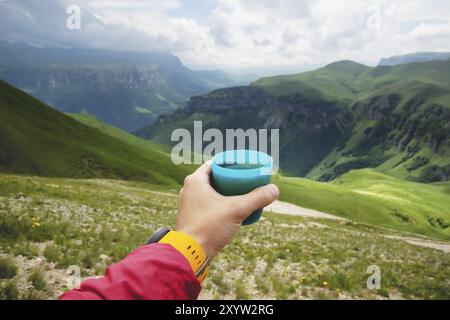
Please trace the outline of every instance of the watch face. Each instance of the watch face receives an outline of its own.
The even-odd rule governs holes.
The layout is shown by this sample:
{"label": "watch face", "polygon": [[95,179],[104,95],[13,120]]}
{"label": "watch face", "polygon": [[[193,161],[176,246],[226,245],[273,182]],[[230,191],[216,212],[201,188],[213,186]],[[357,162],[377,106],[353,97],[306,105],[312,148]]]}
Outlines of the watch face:
{"label": "watch face", "polygon": [[170,228],[166,227],[163,227],[159,229],[148,239],[147,244],[156,243],[160,241],[169,231],[170,233]]}

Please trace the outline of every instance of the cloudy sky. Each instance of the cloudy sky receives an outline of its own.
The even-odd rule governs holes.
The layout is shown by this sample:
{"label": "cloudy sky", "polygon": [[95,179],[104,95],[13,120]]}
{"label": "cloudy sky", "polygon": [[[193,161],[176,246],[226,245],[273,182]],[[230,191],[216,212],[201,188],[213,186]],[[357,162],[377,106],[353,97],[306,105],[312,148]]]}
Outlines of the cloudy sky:
{"label": "cloudy sky", "polygon": [[[0,0],[0,40],[23,41],[41,46],[88,47],[122,50],[161,50],[171,52],[179,57],[188,66],[198,69],[248,70],[262,68],[302,68],[321,65],[341,59],[349,59],[368,64],[375,64],[383,57],[420,51],[450,51],[450,0],[403,0],[395,1],[375,0],[201,0],[38,0]],[[67,29],[67,20],[70,16],[66,9],[71,5],[78,5],[81,15],[81,29]]]}

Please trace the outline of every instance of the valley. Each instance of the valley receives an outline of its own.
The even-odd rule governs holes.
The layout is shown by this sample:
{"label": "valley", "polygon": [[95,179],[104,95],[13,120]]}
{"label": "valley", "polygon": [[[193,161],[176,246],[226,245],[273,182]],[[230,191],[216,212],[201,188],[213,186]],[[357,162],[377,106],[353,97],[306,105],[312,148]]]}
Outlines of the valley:
{"label": "valley", "polygon": [[336,62],[317,70],[294,75],[271,77],[260,79],[247,86],[215,90],[205,95],[192,97],[187,106],[169,115],[160,116],[156,123],[137,132],[140,136],[170,145],[170,132],[176,128],[185,128],[192,130],[193,121],[202,121],[204,128],[217,128],[223,132],[227,128],[251,128],[280,129],[280,167],[285,175],[302,176],[321,181],[330,181],[353,169],[372,168],[383,173],[412,181],[435,182],[448,180],[450,172],[450,60],[389,66],[369,67],[349,61]]}
{"label": "valley", "polygon": [[[280,201],[267,209],[258,225],[242,228],[235,240],[212,262],[210,274],[201,293],[202,299],[449,299],[450,285],[450,185],[448,181],[421,183],[404,174],[413,165],[422,171],[432,165],[442,167],[448,164],[446,135],[439,141],[438,131],[420,125],[433,122],[446,132],[445,111],[429,118],[419,113],[419,131],[425,133],[414,140],[420,148],[411,152],[407,143],[403,153],[397,144],[392,158],[374,168],[356,167],[342,171],[337,163],[322,169],[320,163],[334,160],[345,163],[355,158],[354,149],[368,141],[385,141],[367,139],[367,125],[375,133],[387,120],[363,120],[354,124],[355,119],[347,105],[348,93],[342,89],[340,102],[313,101],[311,95],[302,102],[276,97],[266,89],[251,86],[217,90],[204,97],[194,97],[185,109],[163,117],[166,126],[159,124],[142,131],[158,133],[160,138],[182,123],[187,129],[195,118],[210,124],[235,127],[260,126],[263,120],[279,124],[284,130],[298,127],[296,133],[307,138],[298,140],[296,135],[288,141],[301,143],[298,150],[287,144],[279,146],[292,153],[292,168],[312,168],[307,174],[309,178],[290,177],[285,157],[281,159],[282,171],[272,179],[280,188]],[[173,227],[177,210],[178,191],[186,177],[197,165],[173,165],[170,159],[170,146],[137,137],[85,114],[64,114],[6,83],[0,82],[0,299],[53,299],[83,278],[102,275],[106,266],[119,260],[145,241],[154,230],[164,225]],[[373,265],[381,270],[381,289],[368,289],[367,283]],[[404,156],[404,152],[414,153],[412,159],[402,161],[397,172],[389,165]],[[295,154],[309,149],[309,162],[298,162]],[[364,157],[372,157],[382,149],[374,142]],[[357,107],[379,117],[371,102]],[[322,175],[336,172],[338,176],[324,179]],[[315,120],[325,124],[323,128],[314,126]],[[230,105],[230,100],[239,112],[239,118]],[[402,136],[401,126],[392,132]],[[334,147],[345,140],[342,150]],[[263,106],[259,114],[254,112],[257,106]],[[428,106],[418,106],[417,110],[428,110]],[[284,131],[285,137],[293,131]]]}
{"label": "valley", "polygon": [[130,132],[152,123],[159,115],[170,113],[185,104],[190,96],[205,93],[213,89],[244,82],[237,77],[217,71],[194,71],[185,67],[177,57],[167,53],[153,52],[127,52],[87,49],[38,48],[21,43],[11,44],[0,42],[0,78],[25,91],[49,105],[63,112],[90,114],[105,122]]}

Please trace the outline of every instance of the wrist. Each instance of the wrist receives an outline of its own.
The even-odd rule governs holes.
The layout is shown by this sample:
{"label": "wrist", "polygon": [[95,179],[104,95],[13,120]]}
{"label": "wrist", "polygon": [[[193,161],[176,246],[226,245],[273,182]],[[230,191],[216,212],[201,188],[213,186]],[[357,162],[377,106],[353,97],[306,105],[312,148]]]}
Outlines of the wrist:
{"label": "wrist", "polygon": [[183,233],[191,237],[198,242],[201,247],[209,258],[211,258],[215,256],[214,251],[210,247],[204,237],[199,234],[199,232],[195,232],[195,230],[192,230],[188,228],[175,228],[176,231]]}
{"label": "wrist", "polygon": [[164,243],[169,244],[182,254],[186,259],[200,282],[202,282],[207,275],[208,271],[209,257],[201,244],[197,240],[196,238],[192,236],[187,233],[179,231],[168,231],[157,243]]}

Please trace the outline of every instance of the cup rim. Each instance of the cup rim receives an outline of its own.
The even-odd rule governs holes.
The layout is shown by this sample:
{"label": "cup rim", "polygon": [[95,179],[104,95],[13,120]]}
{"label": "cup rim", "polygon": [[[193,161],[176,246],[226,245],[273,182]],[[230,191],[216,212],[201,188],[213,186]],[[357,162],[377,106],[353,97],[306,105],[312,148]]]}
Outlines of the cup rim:
{"label": "cup rim", "polygon": [[[255,150],[241,149],[235,150],[229,150],[216,154],[212,159],[213,172],[219,173],[235,175],[239,172],[239,176],[244,177],[248,176],[261,175],[271,175],[272,166],[273,162],[273,158],[269,154],[259,151]],[[240,169],[228,168],[221,166],[225,163],[224,161],[231,153],[237,153],[241,154],[244,153],[246,157],[251,153],[255,155],[258,159],[263,161],[258,161],[262,166],[258,168],[248,169]],[[231,162],[236,163],[236,160]]]}

